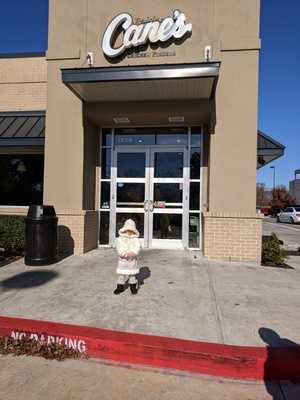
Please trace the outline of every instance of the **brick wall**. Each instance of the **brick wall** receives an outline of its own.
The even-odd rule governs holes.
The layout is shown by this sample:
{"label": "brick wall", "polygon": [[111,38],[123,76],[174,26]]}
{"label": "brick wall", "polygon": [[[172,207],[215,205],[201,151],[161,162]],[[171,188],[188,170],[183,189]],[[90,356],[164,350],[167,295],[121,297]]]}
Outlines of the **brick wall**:
{"label": "brick wall", "polygon": [[218,259],[230,261],[247,261],[257,263],[261,263],[262,224],[262,218],[259,214],[249,215],[240,215],[216,213],[204,213],[204,256],[210,259]]}
{"label": "brick wall", "polygon": [[79,255],[95,248],[98,246],[98,211],[80,211],[72,210],[64,211],[60,210],[57,211],[58,221],[58,245],[60,254],[74,254]]}
{"label": "brick wall", "polygon": [[45,57],[24,57],[20,58],[0,58],[0,112],[15,111],[23,111],[46,110],[47,77],[47,69]]}

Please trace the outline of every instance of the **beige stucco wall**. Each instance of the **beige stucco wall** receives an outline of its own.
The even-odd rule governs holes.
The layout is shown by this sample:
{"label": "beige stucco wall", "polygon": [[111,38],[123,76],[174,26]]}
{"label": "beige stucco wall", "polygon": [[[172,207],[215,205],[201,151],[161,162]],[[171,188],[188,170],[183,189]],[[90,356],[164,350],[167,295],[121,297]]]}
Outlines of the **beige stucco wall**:
{"label": "beige stucco wall", "polygon": [[0,112],[19,111],[31,111],[44,110],[46,109],[47,73],[46,57],[20,57],[18,58],[0,58]]}
{"label": "beige stucco wall", "polygon": [[[60,68],[87,67],[86,58],[88,50],[94,53],[94,67],[129,65],[204,62],[204,47],[211,44],[213,51],[213,60],[221,62],[221,71],[216,90],[215,108],[216,120],[212,118],[212,122],[207,134],[212,134],[204,140],[209,153],[205,169],[205,209],[210,212],[210,224],[217,213],[225,213],[224,225],[231,214],[242,213],[244,220],[246,215],[253,216],[255,212],[255,185],[256,163],[258,62],[259,50],[259,0],[188,0],[184,2],[176,0],[159,0],[148,2],[133,0],[126,4],[120,0],[113,0],[108,3],[97,0],[73,0],[71,8],[69,0],[50,0],[49,30],[48,75],[45,171],[45,202],[55,204],[57,209],[71,210],[81,210],[93,208],[95,193],[91,189],[88,196],[85,191],[86,186],[90,189],[95,178],[95,167],[91,166],[92,155],[85,151],[91,146],[86,141],[89,134],[94,144],[93,134],[88,132],[85,126],[81,100],[62,84]],[[160,57],[158,48],[155,58],[152,50],[147,50],[149,58],[123,58],[117,63],[112,63],[104,57],[100,45],[105,28],[114,16],[121,12],[127,11],[135,18],[154,17],[159,18],[169,16],[176,7],[187,15],[187,21],[193,23],[193,34],[179,45],[173,44],[167,49],[175,54],[168,57]],[[210,122],[205,119],[203,123]]]}
{"label": "beige stucco wall", "polygon": [[[56,195],[56,201],[63,206],[78,207],[82,202],[77,176],[83,176],[83,126],[81,112],[81,102],[62,84],[60,68],[86,66],[85,59],[88,51],[94,52],[94,66],[141,65],[146,61],[138,58],[124,58],[118,64],[113,64],[103,56],[100,46],[102,36],[107,25],[115,15],[126,10],[135,18],[162,17],[169,16],[176,7],[186,13],[187,21],[193,23],[193,34],[180,45],[172,44],[167,50],[175,50],[175,57],[148,57],[146,64],[204,62],[204,46],[210,44],[213,48],[213,59],[222,62],[221,71],[216,93],[216,126],[212,128],[209,176],[209,209],[216,211],[224,210],[231,211],[253,212],[255,208],[255,175],[257,110],[258,63],[259,33],[259,0],[248,1],[244,0],[188,0],[184,2],[173,0],[155,1],[150,4],[134,0],[127,4],[119,0],[112,1],[109,5],[97,0],[82,1],[74,0],[70,9],[68,0],[50,0],[48,68],[49,89],[48,94],[47,129],[48,133],[46,163],[51,163],[55,153],[56,168],[46,168],[46,199],[51,199],[55,180],[64,160],[64,152],[71,153],[69,171],[61,172],[59,179],[66,189]],[[69,189],[74,183],[73,195],[70,199]],[[72,120],[68,121],[65,115],[72,115]],[[241,196],[236,196],[237,190]]]}

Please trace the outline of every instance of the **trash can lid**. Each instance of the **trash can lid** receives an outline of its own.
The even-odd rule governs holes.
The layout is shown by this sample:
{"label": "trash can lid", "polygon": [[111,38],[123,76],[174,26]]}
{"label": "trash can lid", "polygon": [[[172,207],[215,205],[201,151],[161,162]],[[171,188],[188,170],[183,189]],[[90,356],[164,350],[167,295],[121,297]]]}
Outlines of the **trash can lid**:
{"label": "trash can lid", "polygon": [[43,216],[56,216],[55,210],[53,206],[45,205],[31,205],[29,208],[27,216],[29,218],[39,218]]}

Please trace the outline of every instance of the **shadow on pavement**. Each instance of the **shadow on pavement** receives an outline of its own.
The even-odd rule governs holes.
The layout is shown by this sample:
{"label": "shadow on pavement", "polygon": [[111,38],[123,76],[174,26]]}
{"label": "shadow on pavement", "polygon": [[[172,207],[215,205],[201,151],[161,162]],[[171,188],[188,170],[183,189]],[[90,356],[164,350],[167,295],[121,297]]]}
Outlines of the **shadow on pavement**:
{"label": "shadow on pavement", "polygon": [[30,271],[21,273],[14,276],[6,279],[0,282],[0,287],[7,289],[23,289],[40,286],[54,279],[58,276],[57,272],[45,270],[39,270],[35,271]]}
{"label": "shadow on pavement", "polygon": [[[258,331],[261,338],[267,345],[267,358],[265,362],[264,369],[264,381],[267,392],[271,395],[273,400],[283,400],[286,398],[282,390],[280,382],[276,383],[277,382],[270,380],[274,373],[274,364],[272,361],[273,358],[271,348],[290,347],[295,347],[299,348],[299,344],[288,339],[280,337],[275,331],[269,328],[262,327]],[[298,380],[292,383],[299,384],[300,382]]]}
{"label": "shadow on pavement", "polygon": [[136,278],[137,278],[139,286],[144,285],[144,280],[149,278],[151,276],[151,272],[149,268],[147,267],[141,267],[140,270],[139,274],[137,274]]}

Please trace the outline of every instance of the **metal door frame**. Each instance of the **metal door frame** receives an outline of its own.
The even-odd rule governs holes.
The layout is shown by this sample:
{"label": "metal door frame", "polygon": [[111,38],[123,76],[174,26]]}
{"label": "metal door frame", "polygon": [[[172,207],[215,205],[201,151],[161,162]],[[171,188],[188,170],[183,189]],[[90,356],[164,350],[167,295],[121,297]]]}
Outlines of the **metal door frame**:
{"label": "metal door frame", "polygon": [[[150,190],[150,200],[154,202],[154,183],[182,183],[183,187],[182,200],[181,207],[175,208],[169,208],[155,209],[149,215],[149,244],[151,248],[186,248],[188,244],[188,233],[187,229],[188,217],[188,179],[189,175],[188,160],[188,147],[185,145],[172,146],[158,145],[150,146],[150,178],[149,182]],[[183,152],[183,171],[182,178],[155,178],[154,175],[155,164],[154,166],[155,157],[155,153],[169,152],[170,153]],[[182,215],[182,239],[153,239],[153,218],[154,214],[178,214]]]}
{"label": "metal door frame", "polygon": [[[187,146],[151,145],[122,145],[113,147],[111,178],[111,197],[110,202],[111,206],[110,225],[109,240],[111,244],[114,243],[116,236],[116,217],[118,212],[127,213],[144,213],[144,238],[142,241],[143,246],[147,248],[157,247],[162,248],[184,248],[188,247],[188,219],[189,215],[188,208],[189,201],[188,190],[189,166],[188,161],[188,150]],[[183,197],[182,208],[170,209],[156,209],[154,214],[164,213],[182,214],[182,239],[153,239],[153,217],[153,212],[141,207],[137,207],[117,208],[117,183],[120,182],[144,183],[145,187],[145,193],[144,202],[153,201],[154,183],[158,183],[162,182],[169,183],[176,183],[177,180],[183,182]],[[154,157],[157,152],[171,152],[169,153],[183,152],[183,161],[184,165],[182,178],[154,178]],[[121,178],[117,177],[117,159],[118,153],[145,153],[145,178]],[[155,241],[153,246],[152,244],[153,240]]]}

